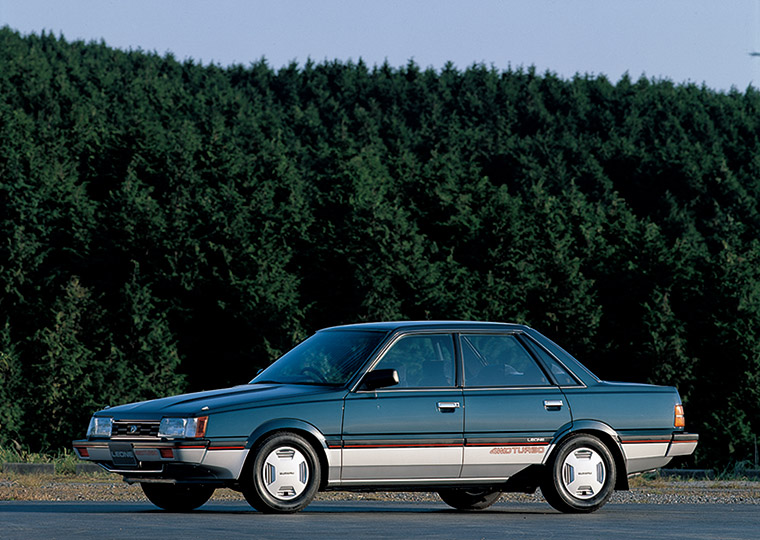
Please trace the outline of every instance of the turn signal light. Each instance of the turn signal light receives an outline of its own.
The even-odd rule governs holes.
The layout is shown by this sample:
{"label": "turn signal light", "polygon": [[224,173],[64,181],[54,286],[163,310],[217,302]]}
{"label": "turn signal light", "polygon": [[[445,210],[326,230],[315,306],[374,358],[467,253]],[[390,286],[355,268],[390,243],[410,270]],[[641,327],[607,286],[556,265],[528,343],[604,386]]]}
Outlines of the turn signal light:
{"label": "turn signal light", "polygon": [[685,427],[685,419],[683,405],[678,404],[675,405],[674,418],[674,425],[676,428],[681,427],[681,428]]}
{"label": "turn signal light", "polygon": [[197,417],[197,426],[196,430],[195,437],[200,438],[205,436],[206,429],[208,421],[208,416]]}

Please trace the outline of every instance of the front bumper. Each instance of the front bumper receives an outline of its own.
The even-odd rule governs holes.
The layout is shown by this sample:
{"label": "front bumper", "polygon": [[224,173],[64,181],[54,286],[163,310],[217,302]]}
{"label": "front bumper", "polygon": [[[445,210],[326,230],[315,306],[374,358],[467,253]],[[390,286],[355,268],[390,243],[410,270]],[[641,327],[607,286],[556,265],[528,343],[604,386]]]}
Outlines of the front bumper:
{"label": "front bumper", "polygon": [[73,442],[73,448],[79,458],[99,465],[107,471],[123,475],[126,480],[132,482],[150,481],[199,482],[209,483],[216,481],[223,483],[238,480],[249,451],[243,441],[212,441],[208,440],[176,441],[104,440],[79,440]]}

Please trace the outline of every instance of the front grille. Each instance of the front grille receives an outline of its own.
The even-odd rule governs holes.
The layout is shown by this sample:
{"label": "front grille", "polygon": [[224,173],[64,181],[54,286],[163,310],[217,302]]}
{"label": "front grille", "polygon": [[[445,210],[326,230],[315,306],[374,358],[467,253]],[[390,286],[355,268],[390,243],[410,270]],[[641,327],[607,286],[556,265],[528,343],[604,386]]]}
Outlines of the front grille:
{"label": "front grille", "polygon": [[112,438],[158,438],[158,434],[160,422],[129,422],[119,421],[112,424]]}

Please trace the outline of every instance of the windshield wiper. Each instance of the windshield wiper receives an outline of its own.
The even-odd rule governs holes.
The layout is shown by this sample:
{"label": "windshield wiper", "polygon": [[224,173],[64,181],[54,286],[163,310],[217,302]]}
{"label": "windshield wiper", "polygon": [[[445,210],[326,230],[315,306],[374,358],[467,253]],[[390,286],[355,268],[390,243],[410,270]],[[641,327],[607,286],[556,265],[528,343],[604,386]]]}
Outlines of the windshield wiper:
{"label": "windshield wiper", "polygon": [[320,386],[324,386],[337,387],[342,385],[338,383],[334,383],[315,381],[295,381],[284,384],[305,385]]}
{"label": "windshield wiper", "polygon": [[248,384],[272,384],[295,385],[325,386],[336,387],[342,386],[340,383],[335,383],[316,381],[303,381],[299,380],[287,381],[263,380],[255,380]]}

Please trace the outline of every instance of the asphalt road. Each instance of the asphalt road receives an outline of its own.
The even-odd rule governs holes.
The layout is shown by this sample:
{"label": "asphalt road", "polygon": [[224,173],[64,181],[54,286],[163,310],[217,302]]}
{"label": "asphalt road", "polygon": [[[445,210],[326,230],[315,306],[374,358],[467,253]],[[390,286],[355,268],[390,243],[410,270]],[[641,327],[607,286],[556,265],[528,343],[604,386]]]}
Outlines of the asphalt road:
{"label": "asphalt road", "polygon": [[316,538],[368,539],[379,538],[446,538],[469,539],[521,538],[602,539],[618,538],[675,539],[756,539],[760,537],[760,508],[755,505],[702,504],[694,505],[609,504],[596,513],[588,515],[562,515],[545,504],[498,504],[485,511],[466,513],[449,510],[441,503],[417,503],[362,501],[338,502],[317,501],[297,515],[265,515],[254,512],[246,504],[238,502],[211,502],[197,511],[186,514],[165,513],[146,503],[42,502],[0,502],[0,537],[4,540],[29,539],[118,539],[143,540],[155,538],[255,538],[259,539]]}

